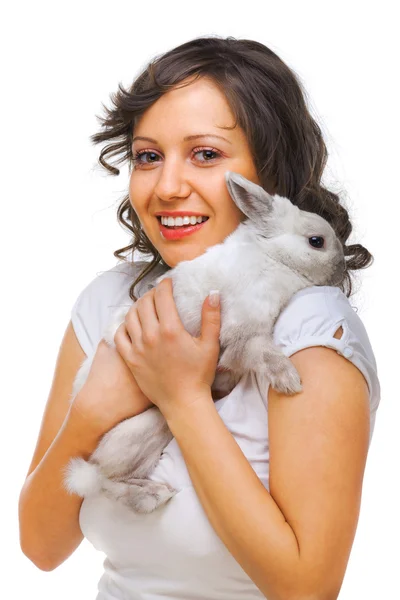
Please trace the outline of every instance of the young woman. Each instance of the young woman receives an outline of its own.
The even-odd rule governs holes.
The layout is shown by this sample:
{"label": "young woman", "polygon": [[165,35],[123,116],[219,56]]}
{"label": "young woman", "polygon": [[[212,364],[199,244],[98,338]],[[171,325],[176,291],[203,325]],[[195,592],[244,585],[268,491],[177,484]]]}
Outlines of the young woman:
{"label": "young woman", "polygon": [[[364,470],[380,395],[376,364],[365,327],[349,303],[352,271],[371,265],[372,255],[361,245],[345,245],[353,227],[338,197],[320,184],[328,153],[319,128],[308,112],[303,91],[295,74],[269,49],[257,41],[213,37],[194,39],[153,60],[127,91],[120,86],[93,142],[110,142],[101,152],[100,163],[114,175],[120,172],[105,159],[114,156],[130,165],[129,192],[118,209],[118,218],[132,233],[132,244],[113,253],[118,258],[132,250],[132,256],[91,281],[77,299],[62,343],[37,445],[20,499],[21,549],[41,570],[54,570],[78,547],[84,536],[106,555],[97,600],[168,598],[203,599],[332,600],[338,596],[350,554],[359,514]],[[211,389],[219,354],[220,308],[204,300],[201,337],[193,339],[182,326],[177,314],[169,278],[154,287],[156,277],[181,261],[194,259],[232,233],[244,217],[227,192],[223,173],[236,171],[273,193],[281,194],[303,209],[321,214],[332,225],[344,246],[348,269],[340,287],[314,286],[295,294],[276,322],[274,337],[301,374],[304,391],[290,397],[262,387],[251,372],[233,390],[224,398],[212,398]],[[155,405],[164,413],[174,437],[165,449],[150,479],[171,483],[179,492],[161,508],[148,515],[138,515],[102,496],[83,499],[67,493],[63,485],[64,469],[72,456],[89,457],[104,433],[121,421]],[[115,337],[117,349],[109,349],[101,334],[115,306],[135,301]],[[160,222],[159,214],[209,217],[195,230],[172,230]],[[70,408],[71,384],[84,357],[95,354],[89,378]],[[133,250],[152,255],[152,262],[133,262]],[[186,225],[187,220],[166,223],[171,227]]]}

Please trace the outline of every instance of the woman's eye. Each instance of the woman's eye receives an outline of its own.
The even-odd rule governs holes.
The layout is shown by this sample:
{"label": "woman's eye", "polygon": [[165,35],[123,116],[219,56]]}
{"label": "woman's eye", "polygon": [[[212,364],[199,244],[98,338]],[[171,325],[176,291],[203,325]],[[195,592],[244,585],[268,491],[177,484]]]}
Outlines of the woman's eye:
{"label": "woman's eye", "polygon": [[157,161],[151,160],[150,163],[146,161],[141,160],[141,157],[143,157],[147,155],[151,155],[153,159],[155,156],[157,159],[158,155],[156,153],[149,151],[139,151],[134,154],[134,155],[132,160],[135,165],[140,164],[138,165],[148,164],[150,164]]}
{"label": "woman's eye", "polygon": [[[218,157],[221,156],[219,152],[217,150],[211,149],[195,149],[194,152],[194,154],[204,154],[202,155],[209,154],[204,162],[210,162],[211,160],[215,160],[215,157],[210,157],[210,154],[217,155]],[[204,161],[199,161],[202,162]]]}
{"label": "woman's eye", "polygon": [[[158,154],[152,151],[143,150],[135,153],[131,161],[140,168],[143,165],[148,165],[159,161],[156,159],[160,158]],[[202,163],[210,162],[221,156],[221,155],[217,150],[208,148],[203,148],[201,149],[194,149],[193,153],[194,157],[196,155],[202,154],[205,160],[198,160]],[[146,157],[147,155],[148,159],[144,158],[141,157]]]}

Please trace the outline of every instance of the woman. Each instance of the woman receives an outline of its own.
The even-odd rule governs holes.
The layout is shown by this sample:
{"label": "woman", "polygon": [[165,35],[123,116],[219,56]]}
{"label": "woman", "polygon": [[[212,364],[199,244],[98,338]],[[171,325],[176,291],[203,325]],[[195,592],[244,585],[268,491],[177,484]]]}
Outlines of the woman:
{"label": "woman", "polygon": [[[270,49],[255,41],[212,37],[192,40],[155,59],[127,91],[120,87],[102,122],[102,131],[92,137],[94,143],[111,142],[100,154],[100,163],[114,175],[120,172],[104,159],[116,155],[130,164],[129,194],[119,207],[118,218],[132,233],[132,244],[113,253],[117,257],[132,249],[132,257],[94,279],[78,296],[63,340],[38,442],[20,499],[21,548],[41,570],[54,570],[77,548],[84,536],[107,555],[97,600],[134,598],[210,598],[289,600],[338,598],[356,530],[364,471],[380,395],[375,359],[364,326],[348,301],[352,289],[350,271],[369,266],[373,258],[362,245],[345,246],[353,227],[337,196],[320,185],[327,154],[320,130],[307,109],[302,88],[294,73]],[[329,221],[344,245],[348,268],[341,287],[316,286],[297,292],[275,323],[274,337],[301,374],[304,392],[291,397],[263,388],[251,372],[224,398],[212,398],[211,389],[219,353],[220,310],[206,300],[203,305],[201,337],[194,339],[184,330],[176,311],[169,278],[154,287],[156,277],[183,260],[192,260],[233,232],[244,217],[230,197],[223,178],[227,170],[238,172],[271,192],[289,197],[299,207],[320,214]],[[62,472],[72,456],[89,457],[104,433],[122,420],[141,412],[156,403],[166,418],[174,438],[165,449],[150,479],[169,483],[179,491],[165,506],[148,515],[137,515],[103,497],[82,499],[65,491]],[[209,217],[195,232],[179,237],[160,222],[158,212]],[[100,340],[114,306],[138,300],[115,335],[116,351]],[[73,380],[84,357],[96,353],[87,382],[70,408],[69,399]],[[152,263],[133,261],[133,250],[153,255]],[[178,227],[187,222],[170,221],[166,225]]]}

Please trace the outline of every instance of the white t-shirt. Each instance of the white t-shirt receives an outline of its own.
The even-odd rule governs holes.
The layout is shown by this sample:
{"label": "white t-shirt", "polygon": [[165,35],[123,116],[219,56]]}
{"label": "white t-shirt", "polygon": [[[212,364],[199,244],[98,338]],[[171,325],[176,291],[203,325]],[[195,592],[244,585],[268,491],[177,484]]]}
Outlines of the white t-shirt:
{"label": "white t-shirt", "polygon": [[[104,573],[99,582],[97,600],[244,600],[265,598],[220,540],[210,524],[195,491],[177,442],[174,437],[164,450],[149,479],[170,483],[179,492],[163,506],[148,515],[137,515],[124,506],[99,495],[84,500],[80,512],[80,526],[84,535],[96,549],[105,553]],[[327,286],[313,286],[295,294],[279,316],[274,328],[274,340],[287,357],[309,346],[325,346],[333,349],[353,363],[365,377],[370,393],[370,443],[373,433],[376,412],[380,399],[380,387],[375,359],[365,327],[346,296],[339,288]],[[215,402],[216,409],[264,486],[269,489],[268,388],[262,389],[254,373],[247,373],[229,395]],[[96,277],[79,295],[72,309],[71,319],[77,337],[87,357],[93,355],[115,306],[133,304],[129,297],[129,286],[144,268],[145,262],[133,263],[121,263]],[[154,285],[154,280],[166,270],[158,264],[156,270],[145,277],[134,290],[138,298]],[[344,329],[339,340],[333,336],[340,326]]]}

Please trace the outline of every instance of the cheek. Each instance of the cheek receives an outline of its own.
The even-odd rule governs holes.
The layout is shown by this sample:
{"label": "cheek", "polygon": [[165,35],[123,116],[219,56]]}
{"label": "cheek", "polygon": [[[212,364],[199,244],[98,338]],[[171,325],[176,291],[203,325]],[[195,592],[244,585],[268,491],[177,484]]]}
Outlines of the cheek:
{"label": "cheek", "polygon": [[244,216],[232,199],[227,190],[221,190],[220,194],[216,193],[214,188],[212,195],[207,196],[210,198],[209,203],[212,208],[215,217],[229,226],[233,224],[238,224],[244,217]]}
{"label": "cheek", "polygon": [[128,191],[129,198],[131,205],[133,205],[133,201],[132,201],[134,197],[134,185],[132,181],[132,176],[129,182]]}
{"label": "cheek", "polygon": [[141,209],[145,204],[145,200],[148,196],[148,192],[143,182],[139,181],[138,177],[133,174],[130,179],[128,189],[129,200],[131,205],[136,211],[140,213]]}
{"label": "cheek", "polygon": [[223,211],[227,220],[231,222],[239,222],[245,217],[241,211],[234,201],[227,192],[224,201],[224,209]]}

